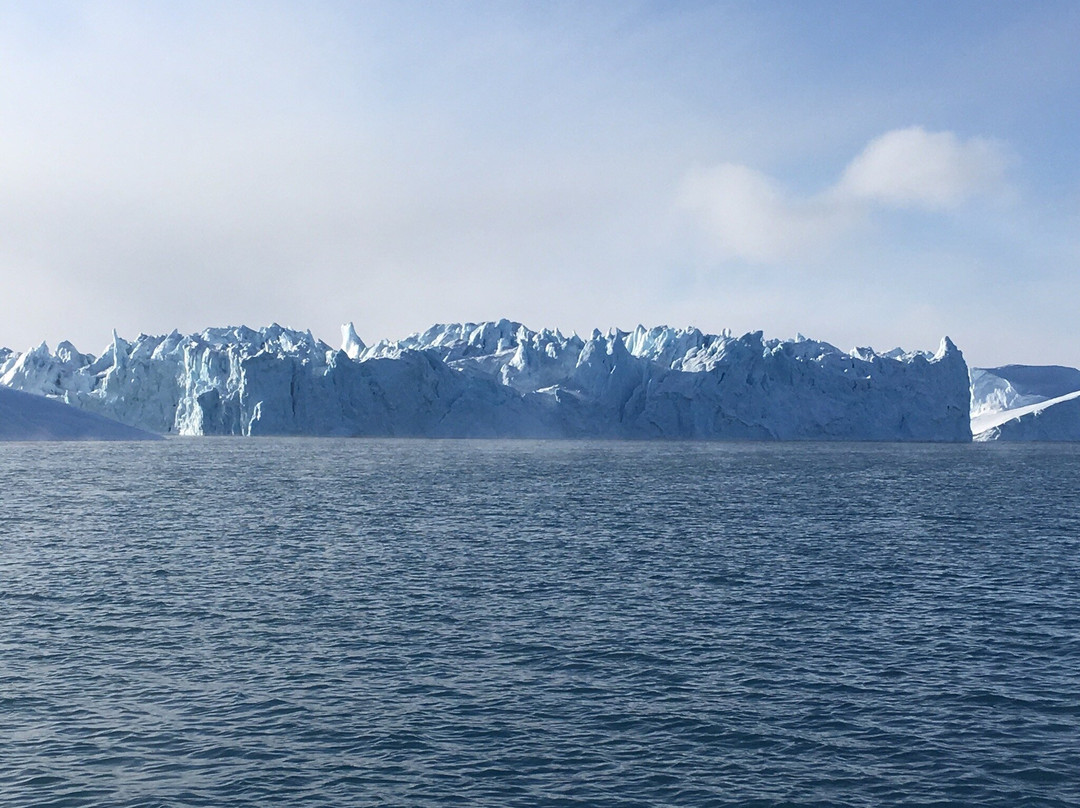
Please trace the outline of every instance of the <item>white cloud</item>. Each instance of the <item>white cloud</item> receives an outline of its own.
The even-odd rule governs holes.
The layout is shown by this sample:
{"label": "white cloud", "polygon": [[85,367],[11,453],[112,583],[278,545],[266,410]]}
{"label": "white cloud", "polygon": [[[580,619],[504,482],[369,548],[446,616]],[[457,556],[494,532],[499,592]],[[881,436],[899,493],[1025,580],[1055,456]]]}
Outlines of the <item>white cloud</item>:
{"label": "white cloud", "polygon": [[952,132],[928,132],[920,126],[891,131],[873,140],[846,168],[837,188],[839,194],[892,206],[938,210],[956,207],[974,196],[990,192],[1001,185],[1007,160],[1002,147],[992,140],[977,137],[964,141]]}
{"label": "white cloud", "polygon": [[963,141],[953,132],[929,132],[918,126],[888,132],[874,139],[849,163],[836,183],[816,195],[803,198],[785,191],[773,178],[746,166],[728,163],[689,172],[683,180],[680,203],[694,215],[720,258],[738,258],[760,264],[821,255],[859,225],[876,208],[915,208],[930,211],[953,210],[976,196],[992,194],[1002,187],[1007,162],[1003,148],[991,139],[975,138]]}

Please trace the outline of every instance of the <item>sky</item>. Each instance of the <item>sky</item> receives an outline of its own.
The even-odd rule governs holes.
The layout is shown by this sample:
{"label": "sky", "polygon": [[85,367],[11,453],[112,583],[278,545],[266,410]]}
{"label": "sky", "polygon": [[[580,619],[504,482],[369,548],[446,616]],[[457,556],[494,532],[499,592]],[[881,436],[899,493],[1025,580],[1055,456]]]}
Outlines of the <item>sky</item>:
{"label": "sky", "polygon": [[947,333],[976,367],[1011,363],[1080,365],[1075,326],[1080,287],[1080,2],[971,2],[479,2],[14,2],[0,0],[0,345],[19,350],[64,339],[97,354],[112,337],[278,322],[338,344],[340,324],[352,320],[364,341],[399,338],[437,323],[505,318],[568,332],[665,324],[786,338],[801,333],[839,347],[934,349]]}

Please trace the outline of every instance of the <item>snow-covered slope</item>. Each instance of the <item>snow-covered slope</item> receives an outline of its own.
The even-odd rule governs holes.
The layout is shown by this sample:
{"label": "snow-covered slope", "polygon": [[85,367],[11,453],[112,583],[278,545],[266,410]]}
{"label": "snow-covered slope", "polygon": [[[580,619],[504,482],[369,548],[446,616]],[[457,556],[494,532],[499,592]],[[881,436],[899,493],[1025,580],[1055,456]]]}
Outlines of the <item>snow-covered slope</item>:
{"label": "snow-covered slope", "polygon": [[975,440],[1062,441],[1080,440],[1080,403],[1074,400],[1080,396],[1080,369],[1060,366],[1040,366],[1008,365],[997,368],[973,368],[971,372],[972,388],[971,417]]}
{"label": "snow-covered slope", "polygon": [[336,351],[310,334],[279,327],[209,329],[197,335],[142,336],[130,343],[116,335],[100,359],[80,353],[65,342],[53,353],[45,346],[0,360],[0,384],[49,395],[143,428],[182,434],[273,434],[740,439],[970,440],[968,371],[960,351],[946,338],[936,354],[892,352],[880,356],[867,348],[845,353],[823,342],[763,340],[760,331],[737,337],[662,327],[581,337],[548,330],[535,331],[505,321],[440,325],[398,341],[364,345],[351,323],[342,328],[342,348]]}
{"label": "snow-covered slope", "polygon": [[84,412],[55,400],[6,388],[0,386],[0,441],[83,440],[138,440],[157,439],[158,436],[91,413]]}
{"label": "snow-covered slope", "polygon": [[976,441],[1004,440],[1009,441],[1080,441],[1080,390],[1072,393],[1030,405],[995,413],[988,413],[972,419],[972,430]]}

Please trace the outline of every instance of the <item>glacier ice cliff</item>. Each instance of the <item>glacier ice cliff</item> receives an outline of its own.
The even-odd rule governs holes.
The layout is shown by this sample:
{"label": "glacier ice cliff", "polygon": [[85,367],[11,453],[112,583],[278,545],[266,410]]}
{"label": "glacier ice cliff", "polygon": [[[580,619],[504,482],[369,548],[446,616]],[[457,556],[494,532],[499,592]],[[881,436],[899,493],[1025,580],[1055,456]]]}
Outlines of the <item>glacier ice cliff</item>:
{"label": "glacier ice cliff", "polygon": [[266,328],[213,328],[191,335],[141,336],[130,342],[116,335],[99,357],[81,353],[65,341],[53,352],[44,344],[24,353],[0,353],[0,384],[50,397],[149,431],[186,435],[339,435],[457,437],[591,437],[628,439],[970,441],[968,370],[960,350],[946,337],[936,353],[892,351],[882,355],[864,347],[847,352],[815,340],[765,340],[759,331],[739,337],[666,327],[565,336],[557,330],[533,331],[516,322],[504,321],[439,325],[401,340],[364,344],[351,323],[343,327],[341,349],[335,349],[310,334],[273,325]]}

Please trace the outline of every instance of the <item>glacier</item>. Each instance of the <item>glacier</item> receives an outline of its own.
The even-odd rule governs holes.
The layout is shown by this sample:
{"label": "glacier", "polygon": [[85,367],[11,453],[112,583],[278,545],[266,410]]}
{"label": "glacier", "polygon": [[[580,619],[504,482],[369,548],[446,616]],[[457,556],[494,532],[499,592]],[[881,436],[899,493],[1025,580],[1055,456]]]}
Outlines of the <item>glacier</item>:
{"label": "glacier", "polygon": [[973,437],[977,441],[1080,441],[1080,369],[1062,366],[1007,365],[995,368],[971,368],[972,394],[971,409]]}
{"label": "glacier", "polygon": [[130,342],[116,334],[100,356],[82,353],[69,343],[0,353],[0,385],[49,397],[132,426],[162,434],[763,440],[970,441],[970,376],[961,351],[945,337],[936,353],[856,349],[846,352],[819,340],[764,340],[762,332],[707,334],[695,328],[659,327],[565,336],[559,330],[535,330],[507,320],[439,325],[399,340],[365,344],[351,323],[343,325],[341,347],[336,349],[310,334],[280,326],[209,328],[197,334],[141,335]]}

